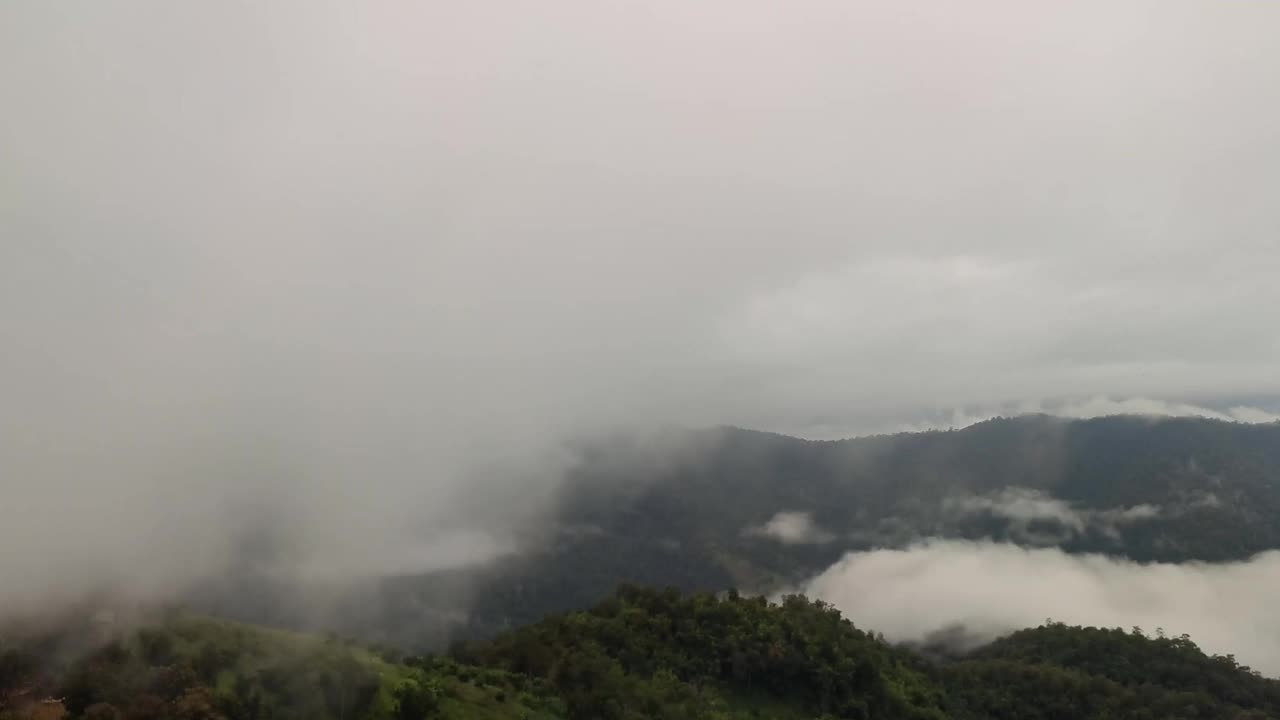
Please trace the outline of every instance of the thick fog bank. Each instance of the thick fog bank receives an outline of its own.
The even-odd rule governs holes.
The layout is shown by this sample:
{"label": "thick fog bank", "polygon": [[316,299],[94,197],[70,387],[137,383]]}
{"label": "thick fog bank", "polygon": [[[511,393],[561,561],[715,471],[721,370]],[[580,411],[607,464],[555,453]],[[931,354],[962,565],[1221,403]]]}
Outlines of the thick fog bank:
{"label": "thick fog bank", "polygon": [[901,427],[915,412],[1015,405],[1027,398],[1112,396],[1222,400],[1228,418],[1270,418],[1247,398],[1280,393],[1280,348],[1272,334],[1277,262],[1280,96],[1273,91],[1280,3],[1170,0],[1036,4],[1007,0],[955,4],[656,0],[652,2],[215,3],[7,0],[0,12],[0,605],[35,604],[103,585],[159,597],[207,577],[245,569],[326,582],[468,563],[510,549],[520,526],[544,510],[567,465],[561,441],[584,430],[653,423],[799,429],[837,416],[843,428]]}
{"label": "thick fog bank", "polygon": [[802,591],[832,603],[859,626],[884,633],[892,641],[925,642],[937,633],[963,625],[966,642],[984,642],[1016,629],[1042,624],[1047,619],[1072,624],[1128,628],[1139,626],[1152,635],[1158,628],[1171,635],[1188,634],[1207,653],[1234,654],[1239,661],[1272,676],[1280,675],[1280,615],[1275,612],[1275,599],[1280,591],[1280,552],[1265,552],[1245,562],[1221,564],[1140,564],[1098,555],[1070,555],[1056,549],[1030,549],[1014,545],[985,542],[927,541],[905,549],[852,553],[807,584]]}

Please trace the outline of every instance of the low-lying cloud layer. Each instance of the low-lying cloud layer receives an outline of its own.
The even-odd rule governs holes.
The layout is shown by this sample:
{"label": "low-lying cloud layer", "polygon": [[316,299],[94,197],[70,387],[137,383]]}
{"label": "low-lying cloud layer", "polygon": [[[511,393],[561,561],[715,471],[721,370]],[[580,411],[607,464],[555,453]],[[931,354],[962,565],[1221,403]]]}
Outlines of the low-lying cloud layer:
{"label": "low-lying cloud layer", "polygon": [[858,625],[880,631],[893,641],[923,642],[935,632],[960,625],[969,639],[986,641],[1016,629],[1038,625],[1049,619],[1074,624],[1125,628],[1139,626],[1151,634],[1159,628],[1172,635],[1189,634],[1206,652],[1235,655],[1242,662],[1273,676],[1280,675],[1280,616],[1275,612],[1274,599],[1280,591],[1280,552],[1266,552],[1244,562],[1221,564],[1139,564],[1103,556],[1067,554],[1057,549],[1033,549],[989,542],[929,541],[904,549],[852,553],[806,585],[802,591],[831,602]]}

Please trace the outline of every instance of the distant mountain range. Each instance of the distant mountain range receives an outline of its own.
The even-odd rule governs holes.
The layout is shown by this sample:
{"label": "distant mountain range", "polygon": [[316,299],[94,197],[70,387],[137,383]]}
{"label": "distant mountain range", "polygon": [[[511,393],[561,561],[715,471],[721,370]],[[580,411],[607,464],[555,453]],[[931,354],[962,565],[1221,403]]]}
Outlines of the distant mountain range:
{"label": "distant mountain range", "polygon": [[[553,518],[528,534],[521,552],[481,566],[391,579],[345,604],[339,615],[346,629],[359,636],[433,647],[452,637],[484,636],[555,612],[591,606],[623,581],[693,590],[772,592],[803,583],[851,551],[905,546],[925,538],[987,538],[1078,553],[1103,553],[1144,561],[1232,561],[1280,546],[1280,424],[1254,425],[1203,419],[1122,416],[1083,420],[1036,415],[990,420],[959,430],[877,436],[838,441],[814,441],[729,427],[609,438],[581,445],[577,462],[561,489]],[[214,608],[253,620],[284,621],[234,607]]]}

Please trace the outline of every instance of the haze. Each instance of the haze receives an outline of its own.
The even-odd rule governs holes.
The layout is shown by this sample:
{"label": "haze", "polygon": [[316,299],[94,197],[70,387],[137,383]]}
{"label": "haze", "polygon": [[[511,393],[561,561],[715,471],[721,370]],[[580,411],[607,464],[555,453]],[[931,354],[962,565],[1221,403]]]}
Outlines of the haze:
{"label": "haze", "polygon": [[1276,334],[1280,164],[1278,4],[1253,2],[983,3],[824,2],[276,3],[10,2],[0,8],[0,566],[8,601],[29,602],[106,578],[160,591],[221,567],[250,530],[264,524],[290,540],[289,566],[321,574],[433,568],[500,552],[513,516],[535,512],[563,469],[562,437],[619,425],[728,423],[813,434],[865,432],[1044,403],[1137,402],[1265,421],[1280,390]]}

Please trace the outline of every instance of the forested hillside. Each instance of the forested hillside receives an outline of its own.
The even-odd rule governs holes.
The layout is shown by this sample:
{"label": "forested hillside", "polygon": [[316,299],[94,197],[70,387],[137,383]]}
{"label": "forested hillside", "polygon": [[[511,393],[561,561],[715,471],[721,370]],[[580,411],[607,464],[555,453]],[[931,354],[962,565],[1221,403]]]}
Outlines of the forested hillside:
{"label": "forested hillside", "polygon": [[1186,637],[1149,636],[1137,630],[1070,627],[1054,623],[1016,633],[966,655],[942,658],[891,645],[873,632],[855,627],[829,605],[793,595],[777,603],[729,592],[719,596],[625,586],[589,610],[557,615],[488,640],[457,645],[449,655],[405,658],[338,639],[316,637],[176,613],[109,640],[90,652],[66,655],[56,650],[68,640],[46,632],[0,648],[0,719],[9,720],[68,716],[72,720],[421,720],[478,718],[540,720],[744,720],[750,718],[849,720],[977,720],[1196,719],[1255,720],[1280,716],[1280,682],[1262,677],[1227,657],[1207,657]]}
{"label": "forested hillside", "polygon": [[178,613],[112,639],[87,652],[67,654],[59,649],[69,641],[62,631],[50,630],[0,648],[0,716],[3,720],[68,718],[92,720],[377,720],[435,718],[502,718],[540,720],[564,717],[562,703],[541,680],[496,669],[465,668],[446,659],[403,661],[397,652],[367,648],[335,637],[320,637]]}
{"label": "forested hillside", "polygon": [[[805,512],[830,540],[795,538],[792,546],[833,545],[851,547],[892,544],[929,535],[1020,539],[1014,518],[979,511],[972,498],[998,499],[997,494],[1010,489],[1062,502],[1083,513],[1145,509],[1125,519],[1135,521],[1106,527],[1053,527],[1049,516],[1039,542],[1077,551],[1120,553],[1137,560],[1228,560],[1280,546],[1280,423],[1253,425],[1194,418],[1113,417],[1079,421],[1038,415],[986,421],[963,429],[829,441],[813,441],[731,428],[694,432],[645,445],[617,442],[589,449],[564,490],[560,519],[566,526],[587,527],[633,538],[716,541],[741,546],[745,530],[762,525],[781,510]],[[747,550],[768,566],[763,551]]]}
{"label": "forested hillside", "polygon": [[[419,626],[419,646],[430,646],[446,635],[479,637],[559,611],[585,607],[624,581],[710,592],[734,586],[764,592],[794,586],[827,568],[846,552],[881,547],[901,547],[926,537],[990,539],[1081,553],[1102,553],[1143,561],[1234,561],[1280,546],[1280,424],[1252,425],[1191,418],[1114,417],[1086,420],[1026,416],[980,423],[966,429],[816,442],[732,428],[613,438],[584,444],[551,518],[528,536],[521,552],[480,567],[388,580],[378,599],[400,633],[427,607],[443,618],[459,615],[458,597],[466,596],[466,618]],[[791,536],[769,532],[769,524],[780,512],[804,521]],[[359,635],[386,638],[374,615],[351,629]]]}
{"label": "forested hillside", "polygon": [[959,717],[999,717],[1009,706],[1020,706],[1020,719],[1105,716],[1144,718],[1209,717],[1266,718],[1280,717],[1280,683],[1237,663],[1232,656],[1206,656],[1188,636],[1166,637],[1160,628],[1149,638],[1139,629],[1078,628],[1054,623],[1012,634],[976,651],[972,656],[943,670],[950,694],[958,703]]}

